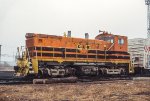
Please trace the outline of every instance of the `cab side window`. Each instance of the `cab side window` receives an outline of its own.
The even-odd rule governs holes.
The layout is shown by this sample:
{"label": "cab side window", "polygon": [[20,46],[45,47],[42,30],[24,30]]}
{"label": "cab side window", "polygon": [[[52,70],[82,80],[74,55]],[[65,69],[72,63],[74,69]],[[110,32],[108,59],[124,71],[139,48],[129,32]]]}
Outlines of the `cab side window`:
{"label": "cab side window", "polygon": [[124,43],[124,39],[120,38],[119,40],[118,38],[118,43],[119,45],[123,45]]}

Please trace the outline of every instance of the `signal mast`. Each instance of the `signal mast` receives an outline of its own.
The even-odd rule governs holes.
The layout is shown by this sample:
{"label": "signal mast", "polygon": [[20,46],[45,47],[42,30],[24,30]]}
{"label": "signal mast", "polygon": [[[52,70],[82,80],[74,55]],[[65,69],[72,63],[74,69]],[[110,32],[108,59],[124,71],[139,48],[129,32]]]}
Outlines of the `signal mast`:
{"label": "signal mast", "polygon": [[145,59],[146,63],[146,67],[149,68],[150,68],[150,53],[149,55],[150,47],[150,0],[145,0],[145,4],[147,5],[147,33],[146,46],[145,44],[146,48],[145,52],[146,54],[146,59],[145,57],[146,61]]}

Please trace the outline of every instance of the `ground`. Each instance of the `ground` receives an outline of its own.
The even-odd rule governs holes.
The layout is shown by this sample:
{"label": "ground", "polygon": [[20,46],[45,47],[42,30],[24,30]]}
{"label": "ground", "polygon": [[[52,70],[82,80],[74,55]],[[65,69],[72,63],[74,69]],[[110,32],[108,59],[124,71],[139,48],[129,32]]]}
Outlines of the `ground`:
{"label": "ground", "polygon": [[131,80],[121,81],[117,80],[119,81],[113,81],[109,82],[105,81],[106,82],[102,81],[98,83],[92,84],[81,83],[71,84],[30,84],[10,85],[0,85],[0,101],[150,101],[150,80]]}

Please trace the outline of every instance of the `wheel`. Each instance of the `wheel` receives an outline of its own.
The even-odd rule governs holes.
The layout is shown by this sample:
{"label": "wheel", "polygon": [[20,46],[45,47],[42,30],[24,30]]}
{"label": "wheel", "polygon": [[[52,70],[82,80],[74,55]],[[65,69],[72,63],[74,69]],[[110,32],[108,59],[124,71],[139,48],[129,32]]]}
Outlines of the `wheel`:
{"label": "wheel", "polygon": [[39,79],[43,78],[43,74],[41,70],[39,70],[37,76],[38,80]]}
{"label": "wheel", "polygon": [[121,70],[120,74],[123,75],[125,75],[125,71],[123,70]]}

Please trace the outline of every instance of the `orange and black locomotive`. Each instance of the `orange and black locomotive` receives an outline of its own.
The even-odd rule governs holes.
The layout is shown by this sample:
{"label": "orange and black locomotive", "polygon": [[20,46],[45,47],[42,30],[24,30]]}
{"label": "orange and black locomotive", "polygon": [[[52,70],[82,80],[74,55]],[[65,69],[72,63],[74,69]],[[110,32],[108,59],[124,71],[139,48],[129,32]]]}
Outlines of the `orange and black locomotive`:
{"label": "orange and black locomotive", "polygon": [[68,31],[68,35],[60,36],[41,34],[31,33],[27,33],[26,36],[26,46],[24,51],[20,54],[22,49],[18,49],[18,53],[17,66],[15,66],[16,75],[20,76],[21,75],[25,76],[31,73],[40,78],[47,77],[58,77],[75,76],[90,75],[94,76],[109,75],[127,75],[132,72],[133,72],[133,69],[130,63],[130,54],[127,52],[128,48],[128,41],[126,36],[114,35],[107,32],[102,32],[93,39],[89,39],[89,37],[88,33],[85,34],[85,38],[75,38],[71,37],[71,31]]}

